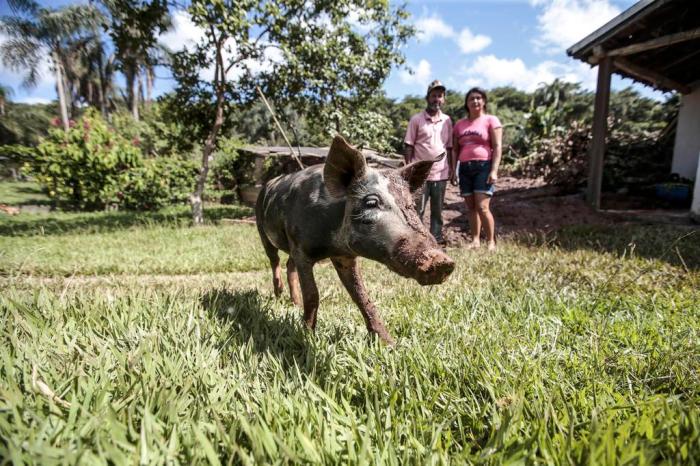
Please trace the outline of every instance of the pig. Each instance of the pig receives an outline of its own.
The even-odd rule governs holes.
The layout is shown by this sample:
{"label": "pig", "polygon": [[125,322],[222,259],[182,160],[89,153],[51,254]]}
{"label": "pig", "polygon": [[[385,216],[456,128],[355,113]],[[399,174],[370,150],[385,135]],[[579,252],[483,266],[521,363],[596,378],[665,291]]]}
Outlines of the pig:
{"label": "pig", "polygon": [[435,160],[415,162],[399,169],[378,170],[368,166],[361,152],[347,143],[341,136],[335,136],[325,163],[272,179],[261,189],[256,204],[256,223],[261,240],[272,267],[274,293],[278,297],[284,292],[278,250],[288,253],[287,278],[292,302],[299,307],[303,304],[303,320],[308,329],[315,330],[319,296],[313,272],[314,263],[329,258],[343,285],[361,311],[368,331],[390,345],[395,344],[364,288],[357,257],[363,257],[380,262],[403,277],[412,278],[423,286],[443,283],[454,269],[455,264],[443,251],[420,220],[414,206],[413,194],[422,187]]}

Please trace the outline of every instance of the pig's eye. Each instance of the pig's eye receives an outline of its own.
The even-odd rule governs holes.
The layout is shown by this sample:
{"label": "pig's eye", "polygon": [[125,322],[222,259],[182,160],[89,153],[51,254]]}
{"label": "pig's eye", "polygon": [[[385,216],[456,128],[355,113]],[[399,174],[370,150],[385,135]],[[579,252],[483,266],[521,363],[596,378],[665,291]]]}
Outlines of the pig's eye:
{"label": "pig's eye", "polygon": [[364,200],[364,207],[367,208],[375,208],[379,207],[379,199],[377,196],[369,195],[371,196],[367,196]]}

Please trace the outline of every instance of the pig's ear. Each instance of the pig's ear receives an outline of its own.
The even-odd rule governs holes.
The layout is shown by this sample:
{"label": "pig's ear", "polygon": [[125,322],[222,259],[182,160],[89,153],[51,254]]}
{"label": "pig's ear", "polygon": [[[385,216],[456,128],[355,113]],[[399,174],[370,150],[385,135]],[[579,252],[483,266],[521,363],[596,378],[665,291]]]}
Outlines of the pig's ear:
{"label": "pig's ear", "polygon": [[366,170],[366,162],[364,157],[361,152],[349,145],[341,136],[337,135],[334,139],[330,148],[326,161],[323,174],[326,188],[332,197],[340,197],[346,194],[348,188],[353,180],[359,179],[365,176]]}
{"label": "pig's ear", "polygon": [[399,173],[409,185],[410,192],[414,192],[422,187],[426,180],[434,163],[440,161],[445,157],[445,152],[433,160],[425,160],[412,163],[400,169]]}

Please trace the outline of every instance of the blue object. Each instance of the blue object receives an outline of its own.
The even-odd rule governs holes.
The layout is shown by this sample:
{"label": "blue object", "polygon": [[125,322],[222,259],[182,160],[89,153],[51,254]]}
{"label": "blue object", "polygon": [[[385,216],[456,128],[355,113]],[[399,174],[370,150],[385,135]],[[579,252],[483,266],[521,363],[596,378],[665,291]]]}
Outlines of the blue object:
{"label": "blue object", "polygon": [[690,185],[679,183],[661,183],[655,185],[655,190],[656,196],[660,199],[672,202],[684,202],[690,199]]}

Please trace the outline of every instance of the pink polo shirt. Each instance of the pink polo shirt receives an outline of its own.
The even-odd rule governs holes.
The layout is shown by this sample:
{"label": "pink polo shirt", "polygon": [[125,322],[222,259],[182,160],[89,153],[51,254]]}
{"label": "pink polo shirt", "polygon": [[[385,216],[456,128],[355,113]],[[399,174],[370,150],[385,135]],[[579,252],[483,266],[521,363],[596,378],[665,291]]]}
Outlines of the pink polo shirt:
{"label": "pink polo shirt", "polygon": [[454,134],[459,145],[459,162],[476,161],[487,161],[492,159],[491,130],[501,128],[502,125],[498,118],[493,115],[484,114],[473,120],[466,118],[458,121],[454,127]]}
{"label": "pink polo shirt", "polygon": [[449,155],[452,144],[452,123],[450,117],[439,110],[435,116],[430,116],[425,110],[410,118],[404,142],[414,147],[414,154],[413,161],[434,159],[445,151],[446,155],[441,161],[434,164],[427,180],[432,181],[448,180],[449,176]]}

